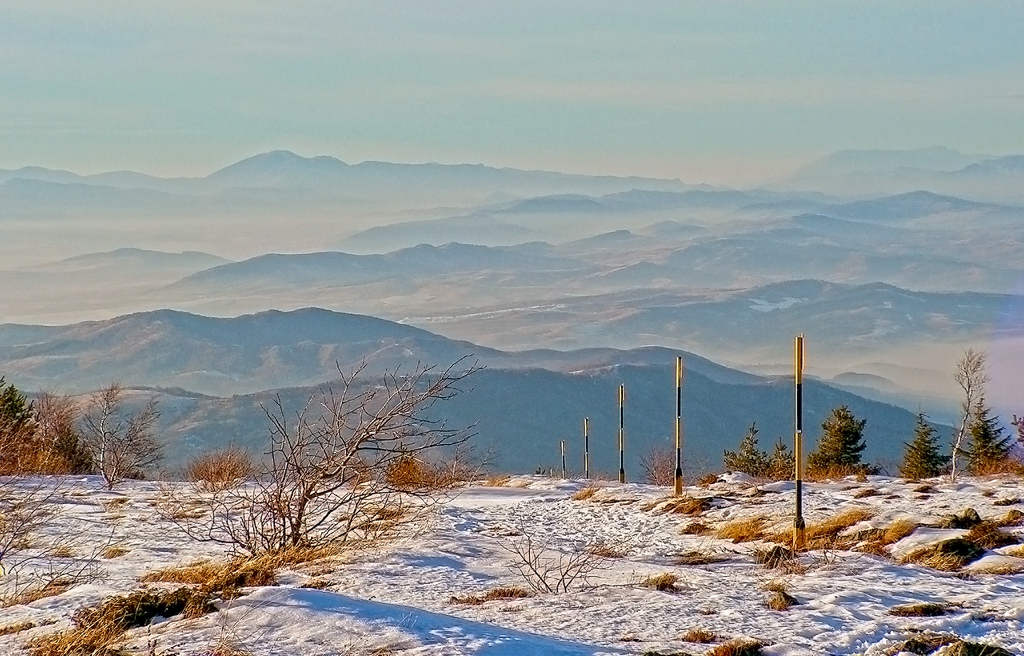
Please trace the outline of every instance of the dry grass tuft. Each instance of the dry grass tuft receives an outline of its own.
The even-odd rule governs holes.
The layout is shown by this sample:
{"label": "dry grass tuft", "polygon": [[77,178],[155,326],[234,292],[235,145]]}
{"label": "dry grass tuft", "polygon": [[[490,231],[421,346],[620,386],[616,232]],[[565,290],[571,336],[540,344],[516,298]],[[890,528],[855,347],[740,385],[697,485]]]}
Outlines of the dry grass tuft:
{"label": "dry grass tuft", "polygon": [[790,548],[777,545],[765,550],[754,550],[753,556],[756,563],[770,569],[780,568],[794,560],[795,554]]}
{"label": "dry grass tuft", "polygon": [[947,611],[946,605],[937,603],[927,602],[921,603],[895,606],[888,611],[890,615],[902,617],[933,617],[945,615]]}
{"label": "dry grass tuft", "polygon": [[880,538],[885,545],[890,545],[895,543],[912,534],[918,528],[919,524],[911,520],[901,519],[893,522],[885,531]]}
{"label": "dry grass tuft", "polygon": [[589,546],[587,550],[589,553],[602,558],[617,559],[625,557],[626,553],[624,549],[604,543],[598,543]]}
{"label": "dry grass tuft", "polygon": [[690,551],[672,556],[673,563],[678,565],[687,566],[693,566],[708,565],[728,561],[727,557],[720,554],[715,554],[708,551]]}
{"label": "dry grass tuft", "polygon": [[1019,544],[1020,540],[1016,535],[1002,531],[999,523],[988,521],[984,521],[971,528],[964,538],[986,549],[993,549],[1004,546]]}
{"label": "dry grass tuft", "polygon": [[699,515],[710,509],[711,505],[710,497],[685,497],[662,502],[655,505],[655,512],[659,514],[680,514],[692,516]]}
{"label": "dry grass tuft", "polygon": [[778,579],[774,579],[767,582],[761,586],[761,589],[768,592],[788,592],[788,584],[784,580]]}
{"label": "dry grass tuft", "polygon": [[42,599],[57,596],[65,592],[82,581],[70,576],[68,577],[58,577],[39,585],[34,585],[9,598],[4,598],[0,607],[19,605],[26,605]]}
{"label": "dry grass tuft", "polygon": [[856,543],[856,538],[840,539],[840,534],[849,528],[872,517],[873,513],[865,509],[855,508],[846,510],[834,516],[809,526],[806,531],[806,548],[810,550],[829,548],[830,549],[848,549]]}
{"label": "dry grass tuft", "polygon": [[981,643],[975,643],[959,640],[949,646],[945,652],[945,656],[1013,656],[1012,652],[996,645]]}
{"label": "dry grass tuft", "polygon": [[490,601],[500,600],[521,599],[533,596],[531,592],[523,588],[512,586],[496,587],[482,594],[462,596],[452,596],[448,602],[453,604],[480,605]]}
{"label": "dry grass tuft", "polygon": [[591,499],[595,495],[599,488],[595,486],[589,486],[579,490],[570,497],[572,500],[579,501],[585,501]]}
{"label": "dry grass tuft", "polygon": [[112,656],[119,653],[113,649],[129,629],[145,626],[157,617],[169,618],[180,614],[187,618],[196,617],[216,611],[207,593],[187,587],[174,590],[140,590],[127,595],[110,597],[97,606],[79,609],[73,616],[73,628],[33,639],[29,644],[31,656],[74,656],[96,654]]}
{"label": "dry grass tuft", "polygon": [[681,641],[699,644],[707,644],[715,642],[718,636],[712,631],[699,627],[697,627],[689,630],[680,637]]}
{"label": "dry grass tuft", "polygon": [[74,551],[70,546],[66,545],[59,545],[54,548],[51,552],[50,556],[57,558],[71,558],[75,555]]}
{"label": "dry grass tuft", "polygon": [[688,523],[682,527],[681,526],[680,532],[685,535],[704,535],[712,532],[712,529],[706,524],[700,521],[695,520]]}
{"label": "dry grass tuft", "polygon": [[678,592],[679,589],[676,584],[678,581],[678,576],[672,573],[664,573],[656,575],[650,576],[640,582],[640,586],[651,589],[664,592]]}
{"label": "dry grass tuft", "polygon": [[128,549],[116,545],[114,546],[109,546],[102,550],[101,556],[106,559],[111,559],[119,557],[129,553]]}
{"label": "dry grass tuft", "polygon": [[1010,509],[998,522],[999,525],[1003,527],[1012,527],[1024,525],[1024,512],[1016,509]]}
{"label": "dry grass tuft", "polygon": [[765,537],[766,520],[762,517],[757,516],[731,521],[719,527],[715,534],[716,538],[730,540],[734,543],[739,543],[760,540]]}
{"label": "dry grass tuft", "polygon": [[783,590],[773,592],[766,601],[766,605],[770,610],[777,611],[785,611],[795,605],[799,604],[798,600]]}
{"label": "dry grass tuft", "polygon": [[29,621],[24,621],[22,622],[4,626],[0,626],[0,636],[10,635],[34,628],[37,626],[35,622]]}
{"label": "dry grass tuft", "polygon": [[483,486],[490,487],[506,487],[511,480],[511,476],[507,475],[494,475],[486,479]]}
{"label": "dry grass tuft", "polygon": [[747,639],[736,639],[719,645],[707,652],[705,656],[762,656],[764,644],[760,641]]}
{"label": "dry grass tuft", "polygon": [[923,484],[913,489],[914,493],[925,494],[931,494],[936,491],[935,487],[929,484]]}
{"label": "dry grass tuft", "polygon": [[915,634],[910,638],[888,649],[885,653],[892,656],[899,653],[905,653],[918,654],[924,656],[936,651],[943,646],[956,642],[960,639],[952,634],[940,634],[929,632],[921,632]]}
{"label": "dry grass tuft", "polygon": [[854,499],[860,499],[880,495],[879,491],[873,488],[864,488],[855,493],[853,496]]}
{"label": "dry grass tuft", "polygon": [[183,469],[186,480],[196,483],[201,490],[212,492],[221,491],[235,487],[256,475],[257,467],[250,454],[245,450],[238,447],[229,447],[206,452],[191,458]]}
{"label": "dry grass tuft", "polygon": [[1015,505],[1020,503],[1020,499],[1016,497],[1009,498],[1003,498],[993,501],[993,505],[1001,507],[1006,506]]}
{"label": "dry grass tuft", "polygon": [[298,555],[294,553],[285,552],[255,558],[239,558],[226,562],[203,562],[151,572],[140,578],[141,583],[181,583],[197,586],[202,591],[210,595],[216,595],[225,600],[239,597],[241,588],[276,585],[276,570],[291,563]]}
{"label": "dry grass tuft", "polygon": [[984,553],[984,549],[972,541],[961,538],[954,538],[910,553],[904,558],[903,563],[914,563],[942,571],[956,571],[981,557]]}

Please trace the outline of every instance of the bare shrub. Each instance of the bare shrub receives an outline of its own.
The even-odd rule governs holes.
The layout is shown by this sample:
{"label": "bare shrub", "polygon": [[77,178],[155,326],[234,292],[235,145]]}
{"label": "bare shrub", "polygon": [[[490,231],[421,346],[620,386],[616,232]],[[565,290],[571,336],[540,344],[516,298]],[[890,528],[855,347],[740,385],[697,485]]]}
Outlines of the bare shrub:
{"label": "bare shrub", "polygon": [[572,544],[568,550],[557,550],[547,542],[536,538],[520,523],[518,536],[511,538],[501,547],[512,556],[512,560],[507,566],[509,570],[520,577],[531,590],[540,593],[556,594],[568,592],[573,589],[584,589],[590,587],[590,576],[606,567],[605,559],[591,550],[584,544]]}
{"label": "bare shrub", "polygon": [[162,445],[154,433],[155,425],[159,415],[155,398],[151,398],[139,410],[131,411],[127,406],[126,400],[127,390],[119,383],[113,383],[94,394],[82,418],[83,432],[83,443],[91,455],[94,465],[102,476],[108,489],[129,478],[142,478],[146,470],[159,462],[162,456]]}
{"label": "bare shrub", "polygon": [[394,472],[403,461],[461,445],[473,435],[468,429],[450,429],[445,422],[431,417],[435,404],[454,397],[465,378],[477,370],[476,366],[459,371],[462,359],[439,373],[434,367],[419,365],[407,376],[398,371],[386,373],[378,385],[366,384],[361,378],[365,364],[349,375],[339,369],[342,387],[338,393],[328,387],[309,397],[301,410],[290,416],[279,397],[264,411],[270,425],[270,449],[254,483],[210,496],[203,516],[170,517],[195,539],[229,544],[254,555],[296,548],[377,540],[421,516],[431,499],[428,490],[395,485]]}
{"label": "bare shrub", "polygon": [[675,478],[675,450],[662,446],[653,446],[641,455],[640,460],[641,467],[644,473],[644,481],[649,484],[659,486],[673,486]]}
{"label": "bare shrub", "polygon": [[188,461],[183,472],[186,480],[196,483],[200,490],[211,492],[217,492],[235,487],[245,481],[253,478],[257,472],[257,467],[250,454],[245,449],[233,446],[199,454]]}

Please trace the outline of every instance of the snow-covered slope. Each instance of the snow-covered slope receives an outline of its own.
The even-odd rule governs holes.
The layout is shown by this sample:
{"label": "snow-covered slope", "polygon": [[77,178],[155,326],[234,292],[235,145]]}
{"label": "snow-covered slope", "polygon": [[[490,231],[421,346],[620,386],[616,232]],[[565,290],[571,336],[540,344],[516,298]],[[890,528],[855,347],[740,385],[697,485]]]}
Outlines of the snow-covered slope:
{"label": "snow-covered slope", "polygon": [[[1009,546],[976,562],[970,574],[942,572],[892,558],[965,532],[922,527],[890,548],[890,555],[835,549],[809,551],[786,569],[768,569],[755,563],[752,554],[766,542],[735,543],[706,535],[684,535],[680,528],[698,520],[714,529],[739,518],[764,517],[770,533],[791,526],[792,484],[787,482],[755,486],[736,475],[704,488],[688,488],[687,496],[708,500],[701,516],[672,513],[664,487],[602,483],[588,499],[572,497],[588,483],[533,476],[508,478],[499,486],[470,486],[443,501],[427,523],[402,538],[283,573],[278,586],[247,589],[241,598],[221,603],[219,612],[196,619],[171,618],[129,633],[129,645],[139,653],[207,655],[215,644],[229,642],[253,655],[400,654],[405,656],[464,654],[487,656],[704,653],[715,646],[682,641],[685,632],[700,627],[725,640],[747,636],[764,642],[767,655],[884,653],[917,631],[945,632],[1019,652],[1024,648],[1024,575],[986,573],[983,560],[998,560],[1007,572],[1024,563]],[[225,547],[193,542],[155,512],[153,504],[178,485],[136,482],[107,493],[94,478],[67,481],[49,535],[68,538],[65,562],[115,544],[126,553],[99,560],[100,575],[91,582],[33,602],[0,609],[0,653],[16,655],[28,640],[66,627],[76,608],[143,586],[136,579],[148,571],[226,555]],[[1006,479],[969,479],[955,485],[936,480],[923,485],[886,478],[809,485],[804,505],[810,526],[843,511],[860,510],[866,518],[845,532],[867,535],[900,519],[933,524],[970,506],[986,519],[1004,517],[1024,496],[1024,482]],[[607,555],[587,585],[559,593],[473,604],[453,603],[452,597],[480,594],[499,586],[524,586],[524,582],[509,570],[512,546],[526,535],[560,553],[601,546]],[[943,604],[948,612],[936,617],[900,617],[889,613],[894,606],[923,602]],[[783,612],[768,609],[766,587],[783,588],[800,603]],[[647,577],[665,573],[677,576],[675,591],[658,591],[639,584]],[[4,635],[4,628],[30,621],[39,626]],[[684,554],[703,556],[705,564],[682,564]]]}

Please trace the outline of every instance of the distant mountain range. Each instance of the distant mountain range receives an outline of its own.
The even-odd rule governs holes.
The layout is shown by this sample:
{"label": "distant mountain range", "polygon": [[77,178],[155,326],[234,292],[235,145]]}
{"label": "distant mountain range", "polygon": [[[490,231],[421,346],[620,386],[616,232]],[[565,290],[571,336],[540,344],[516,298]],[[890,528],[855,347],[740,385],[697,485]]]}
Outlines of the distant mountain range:
{"label": "distant mountain range", "polygon": [[839,151],[823,157],[772,183],[770,187],[782,189],[815,189],[825,193],[847,195],[877,195],[923,189],[941,194],[959,196],[979,201],[1024,204],[1024,156],[966,155],[941,146],[908,151],[864,150]]}
{"label": "distant mountain range", "polygon": [[[471,379],[471,389],[437,411],[456,425],[475,425],[481,448],[495,448],[500,469],[519,471],[554,465],[558,439],[575,440],[583,415],[593,418],[595,469],[612,468],[616,385],[627,384],[627,424],[630,468],[636,477],[639,457],[653,446],[668,444],[673,407],[672,372],[675,351],[667,349],[502,352],[444,338],[423,330],[378,319],[310,308],[294,312],[268,312],[224,320],[168,311],[141,313],[107,321],[56,327],[0,325],[0,368],[11,382],[25,388],[54,387],[63,391],[86,391],[116,379],[130,386],[191,389],[207,396],[171,391],[162,392],[162,429],[171,441],[168,451],[176,464],[198,449],[235,442],[261,450],[266,424],[258,405],[278,396],[293,410],[326,381],[337,378],[336,365],[347,371],[364,360],[371,380],[387,368],[411,368],[418,362],[446,365],[464,357],[487,367]],[[723,448],[734,448],[751,422],[758,421],[767,442],[790,433],[792,389],[788,381],[766,379],[727,368],[693,355],[683,353],[687,368],[684,401],[690,463],[716,467]],[[867,400],[814,380],[807,387],[808,423],[814,427],[837,404],[846,404],[868,420],[869,456],[884,460],[897,458],[900,447],[890,436],[910,436],[914,415],[893,406]]]}

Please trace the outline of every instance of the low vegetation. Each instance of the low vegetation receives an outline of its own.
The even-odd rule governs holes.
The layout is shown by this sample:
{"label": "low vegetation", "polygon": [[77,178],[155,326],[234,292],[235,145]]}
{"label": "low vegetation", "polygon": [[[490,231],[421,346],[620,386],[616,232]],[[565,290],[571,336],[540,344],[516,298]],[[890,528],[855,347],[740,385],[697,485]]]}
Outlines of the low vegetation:
{"label": "low vegetation", "polygon": [[490,601],[520,599],[531,597],[533,593],[521,587],[510,586],[493,588],[482,594],[461,596],[452,596],[448,602],[454,604],[473,605],[480,605]]}
{"label": "low vegetation", "polygon": [[679,579],[676,574],[666,572],[661,574],[649,576],[640,581],[639,586],[663,592],[676,592],[679,590],[677,583]]}
{"label": "low vegetation", "polygon": [[32,640],[29,644],[31,656],[74,656],[90,654],[100,654],[115,656],[121,653],[116,647],[129,629],[145,626],[158,617],[196,617],[216,611],[208,594],[192,587],[183,587],[173,590],[141,590],[125,595],[110,597],[97,606],[79,609],[73,617],[73,627]]}
{"label": "low vegetation", "polygon": [[734,520],[726,523],[719,527],[715,533],[715,537],[725,540],[730,540],[734,543],[750,542],[766,538],[767,519],[759,516],[754,516]]}
{"label": "low vegetation", "polygon": [[931,602],[920,603],[896,606],[889,610],[889,615],[904,617],[934,617],[946,614],[947,610],[947,605]]}

